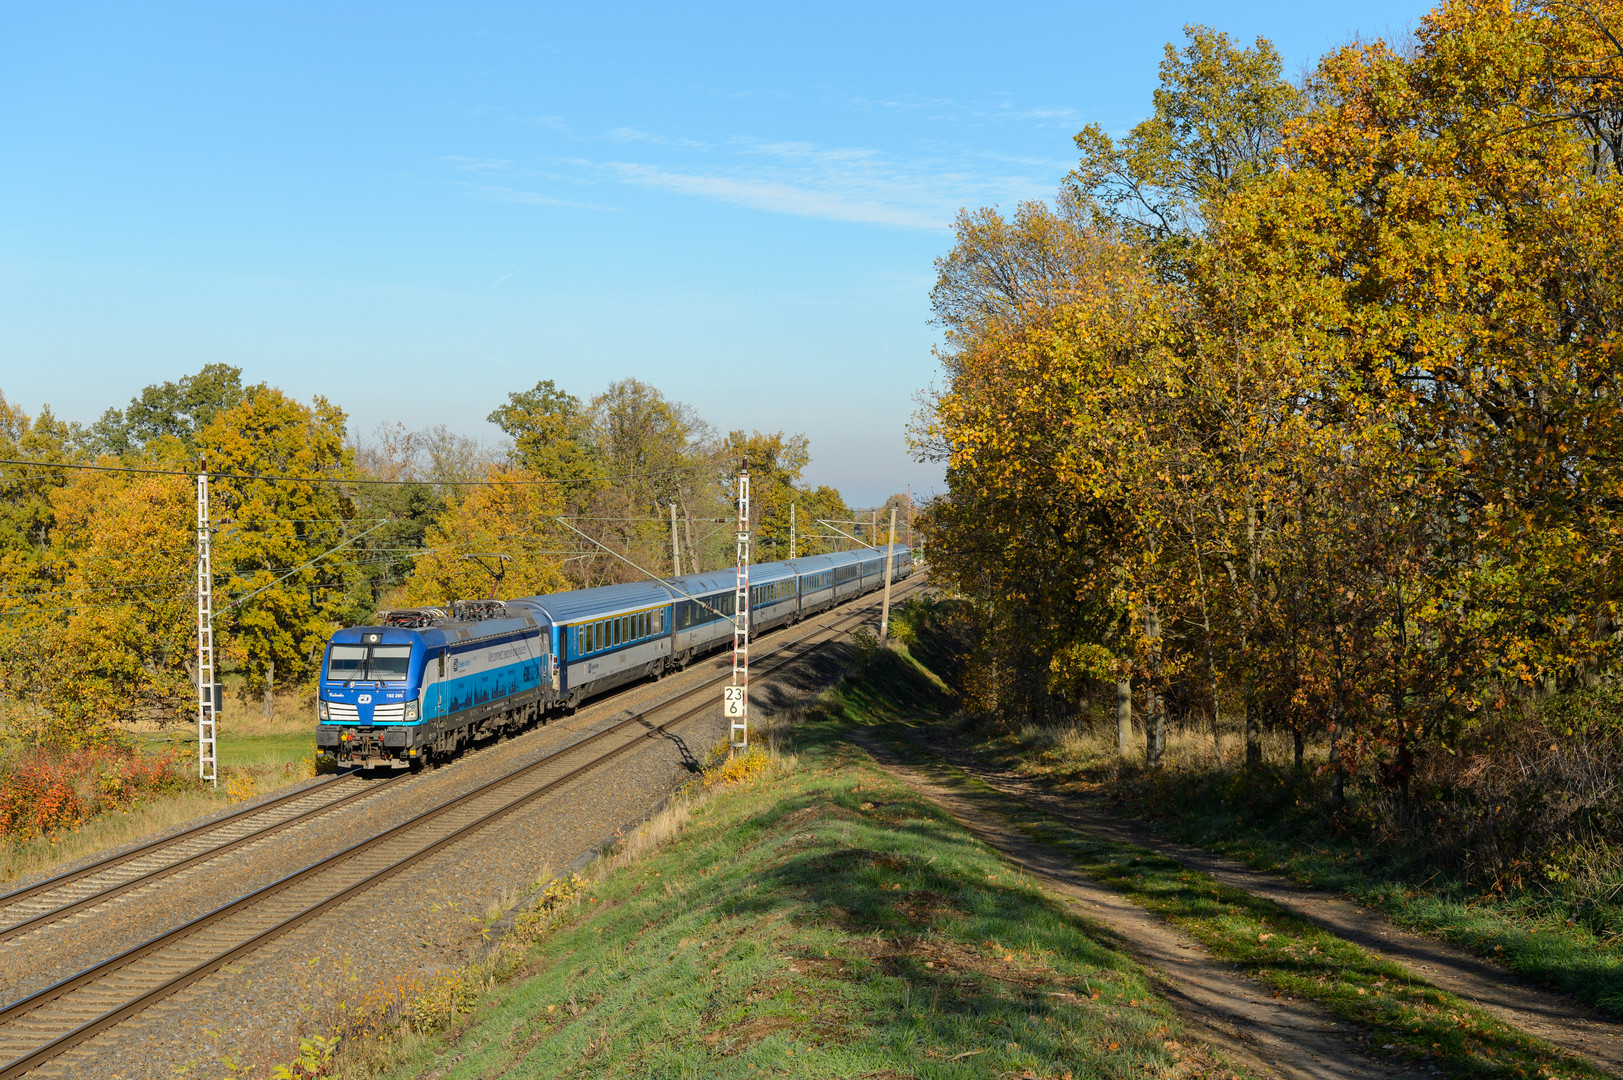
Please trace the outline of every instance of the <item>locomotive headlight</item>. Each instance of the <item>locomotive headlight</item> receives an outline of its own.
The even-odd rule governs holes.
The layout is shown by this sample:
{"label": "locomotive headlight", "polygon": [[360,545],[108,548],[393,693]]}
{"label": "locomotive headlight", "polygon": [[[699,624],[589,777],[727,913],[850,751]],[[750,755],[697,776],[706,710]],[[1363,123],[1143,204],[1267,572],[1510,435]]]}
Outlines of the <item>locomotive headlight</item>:
{"label": "locomotive headlight", "polygon": [[404,711],[404,720],[407,722],[417,722],[419,715],[419,703],[414,700],[406,703]]}
{"label": "locomotive headlight", "polygon": [[323,700],[318,700],[318,716],[319,720],[324,721],[330,720],[330,713],[328,703]]}

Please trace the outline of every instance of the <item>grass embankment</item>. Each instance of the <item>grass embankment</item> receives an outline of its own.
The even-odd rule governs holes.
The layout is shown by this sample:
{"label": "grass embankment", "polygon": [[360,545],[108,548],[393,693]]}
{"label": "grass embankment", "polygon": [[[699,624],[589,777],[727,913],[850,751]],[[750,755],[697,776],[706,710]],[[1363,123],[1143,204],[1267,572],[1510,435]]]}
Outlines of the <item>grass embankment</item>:
{"label": "grass embankment", "polygon": [[[1218,746],[1209,727],[1172,727],[1162,767],[1150,771],[1142,766],[1143,732],[1137,730],[1130,759],[1118,755],[1113,698],[1105,714],[1073,726],[1031,725],[1017,730],[960,715],[950,725],[931,721],[931,738],[946,738],[994,766],[1040,780],[1049,789],[1107,801],[1118,812],[1153,823],[1171,837],[1239,858],[1254,867],[1347,896],[1386,913],[1397,923],[1453,942],[1538,982],[1623,1018],[1623,847],[1605,838],[1618,816],[1609,778],[1617,776],[1620,692],[1612,690],[1557,696],[1513,723],[1502,717],[1493,739],[1479,732],[1474,749],[1438,751],[1415,782],[1419,824],[1402,822],[1389,791],[1370,775],[1350,777],[1345,812],[1330,814],[1326,745],[1309,742],[1298,770],[1288,732],[1263,732],[1264,764],[1247,767],[1242,732],[1225,724]],[[927,665],[972,696],[965,620],[950,600],[903,604],[892,623]],[[1502,773],[1523,770],[1525,783],[1494,772]]]}
{"label": "grass embankment", "polygon": [[1089,834],[1060,819],[1023,805],[928,754],[906,738],[916,724],[940,724],[939,711],[920,711],[910,704],[934,692],[940,682],[903,650],[882,655],[859,683],[845,689],[838,702],[844,720],[868,726],[984,810],[1070,856],[1078,867],[1194,937],[1219,960],[1230,962],[1279,994],[1314,1002],[1364,1031],[1371,1054],[1418,1059],[1456,1076],[1590,1077],[1606,1075],[1409,974],[1401,968],[1278,907],[1156,854]]}
{"label": "grass embankment", "polygon": [[[1011,734],[968,737],[963,745],[988,762],[1081,795],[1108,798],[1117,810],[1154,823],[1171,837],[1236,857],[1252,866],[1343,895],[1384,912],[1401,925],[1435,935],[1500,962],[1517,973],[1623,1018],[1623,938],[1610,918],[1596,918],[1595,903],[1556,883],[1529,883],[1520,888],[1483,890],[1461,883],[1433,866],[1416,865],[1397,842],[1381,843],[1355,816],[1341,823],[1325,820],[1320,779],[1296,774],[1291,767],[1270,764],[1249,774],[1237,763],[1191,752],[1173,757],[1159,776],[1121,761],[1111,740],[1085,732],[1034,728]],[[1623,894],[1623,879],[1583,891]]]}
{"label": "grass embankment", "polygon": [[1003,862],[945,815],[873,766],[867,756],[837,741],[837,725],[812,717],[797,726],[797,757],[780,760],[763,779],[722,789],[690,809],[686,827],[673,842],[599,879],[528,943],[510,944],[496,967],[497,985],[445,1041],[417,1045],[391,1075],[399,1077],[678,1077],[843,1076],[904,1077],[1230,1075],[1193,1043],[1132,961],[1088,932],[1060,903]]}

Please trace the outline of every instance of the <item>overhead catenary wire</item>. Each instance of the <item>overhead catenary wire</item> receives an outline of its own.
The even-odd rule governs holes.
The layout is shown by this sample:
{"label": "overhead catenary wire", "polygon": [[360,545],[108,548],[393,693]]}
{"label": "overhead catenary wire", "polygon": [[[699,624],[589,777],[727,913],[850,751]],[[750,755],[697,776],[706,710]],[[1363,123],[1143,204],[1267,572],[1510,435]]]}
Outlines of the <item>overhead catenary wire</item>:
{"label": "overhead catenary wire", "polygon": [[[710,467],[737,456],[725,453],[671,468],[630,473],[596,475],[578,479],[541,478],[525,480],[476,480],[420,479],[395,480],[351,476],[262,474],[208,473],[211,480],[220,480],[322,484],[344,484],[374,486],[444,486],[467,487],[551,486],[587,485],[605,481],[628,480],[671,475]],[[0,459],[0,465],[41,468],[197,478],[198,470],[169,470],[127,466],[111,466],[82,463],[54,462],[25,459]],[[0,477],[0,482],[13,482],[16,478]]]}

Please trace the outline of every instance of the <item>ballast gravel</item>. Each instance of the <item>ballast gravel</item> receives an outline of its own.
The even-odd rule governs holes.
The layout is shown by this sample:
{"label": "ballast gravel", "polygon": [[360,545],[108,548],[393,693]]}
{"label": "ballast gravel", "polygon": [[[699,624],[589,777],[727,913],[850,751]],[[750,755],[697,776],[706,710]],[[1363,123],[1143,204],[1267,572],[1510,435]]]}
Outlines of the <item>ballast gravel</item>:
{"label": "ballast gravel", "polygon": [[[717,702],[716,710],[683,723],[670,738],[653,739],[389,879],[31,1072],[30,1076],[148,1078],[218,1074],[225,1064],[290,1060],[302,1037],[329,1028],[338,1012],[397,994],[399,983],[430,982],[436,973],[457,968],[486,947],[489,920],[550,877],[598,849],[617,829],[642,819],[688,779],[728,732]],[[512,739],[471,750],[445,766],[398,781],[384,791],[0,945],[0,999],[16,1000],[353,844],[709,678],[731,664],[712,657],[662,681],[629,688]],[[756,686],[756,714],[766,719],[837,676],[848,650],[837,642],[812,652]],[[821,623],[853,613],[848,608],[761,639],[761,651]]]}

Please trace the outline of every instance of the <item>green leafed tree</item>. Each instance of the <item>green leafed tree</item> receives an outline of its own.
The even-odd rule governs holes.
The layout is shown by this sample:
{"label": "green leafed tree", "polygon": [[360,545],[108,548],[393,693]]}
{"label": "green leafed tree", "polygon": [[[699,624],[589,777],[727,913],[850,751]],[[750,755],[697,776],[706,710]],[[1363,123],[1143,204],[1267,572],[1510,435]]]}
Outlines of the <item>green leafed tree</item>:
{"label": "green leafed tree", "polygon": [[222,412],[235,407],[264,386],[243,387],[240,368],[219,363],[206,365],[196,373],[174,381],[149,385],[122,410],[110,407],[90,429],[91,442],[97,451],[123,455],[139,450],[153,440],[166,436],[175,438],[189,449],[195,448],[200,433]]}

